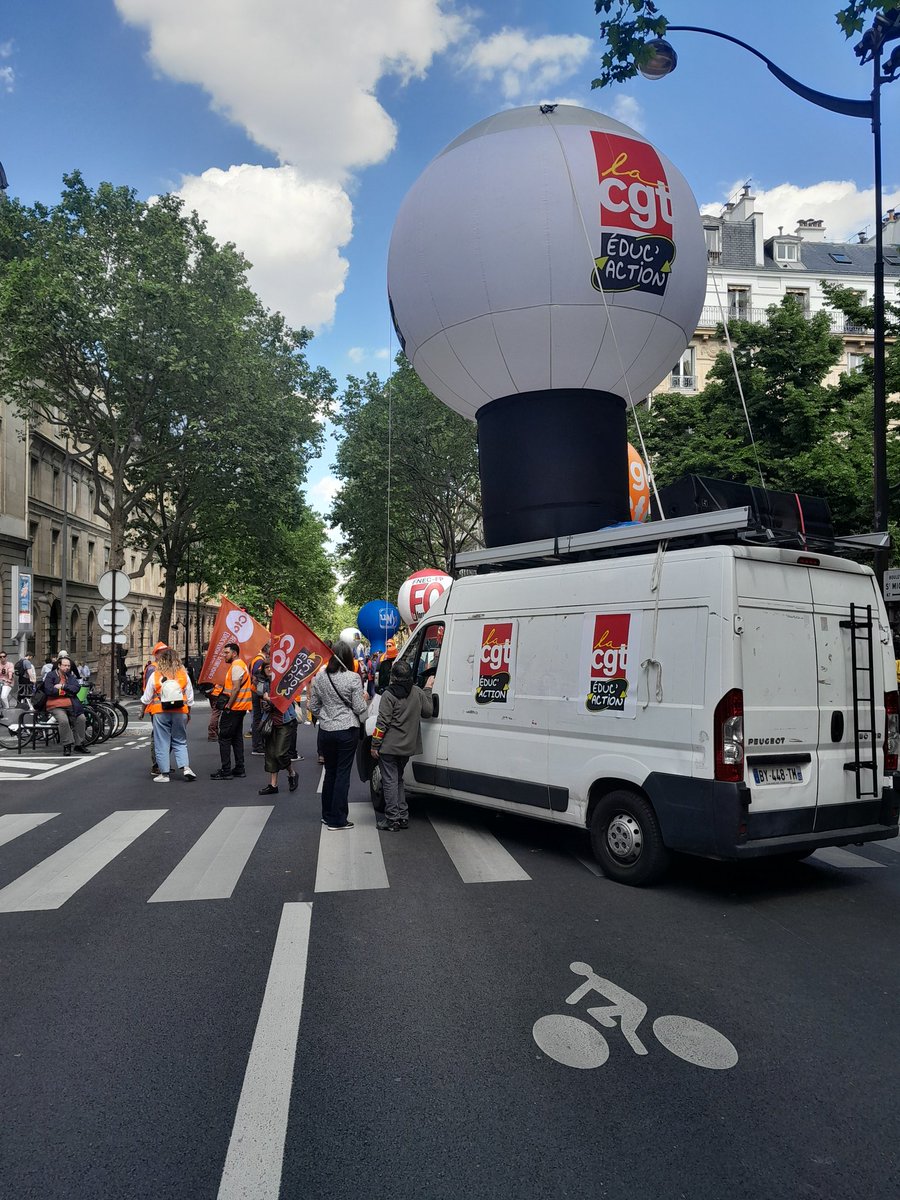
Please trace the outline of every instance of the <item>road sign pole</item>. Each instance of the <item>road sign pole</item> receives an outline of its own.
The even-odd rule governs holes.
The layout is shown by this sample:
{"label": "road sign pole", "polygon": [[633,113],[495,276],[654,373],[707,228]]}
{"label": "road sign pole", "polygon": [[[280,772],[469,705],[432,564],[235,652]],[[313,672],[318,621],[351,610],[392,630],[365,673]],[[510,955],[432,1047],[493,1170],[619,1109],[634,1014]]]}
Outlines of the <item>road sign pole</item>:
{"label": "road sign pole", "polygon": [[118,572],[115,568],[112,574],[112,592],[111,599],[113,618],[113,641],[111,645],[111,680],[110,695],[113,702],[117,701],[117,686],[118,672],[117,668],[118,654],[118,644],[115,640],[117,611],[116,606],[116,587]]}

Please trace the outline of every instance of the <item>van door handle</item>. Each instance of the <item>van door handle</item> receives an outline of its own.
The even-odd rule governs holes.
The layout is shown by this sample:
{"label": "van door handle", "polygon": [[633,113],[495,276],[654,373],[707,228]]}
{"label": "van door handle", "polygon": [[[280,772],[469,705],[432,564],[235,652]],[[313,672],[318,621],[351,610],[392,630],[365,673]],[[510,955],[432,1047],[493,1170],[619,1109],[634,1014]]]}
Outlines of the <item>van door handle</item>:
{"label": "van door handle", "polygon": [[436,718],[439,714],[439,696],[433,693],[432,694],[433,711],[432,716]]}

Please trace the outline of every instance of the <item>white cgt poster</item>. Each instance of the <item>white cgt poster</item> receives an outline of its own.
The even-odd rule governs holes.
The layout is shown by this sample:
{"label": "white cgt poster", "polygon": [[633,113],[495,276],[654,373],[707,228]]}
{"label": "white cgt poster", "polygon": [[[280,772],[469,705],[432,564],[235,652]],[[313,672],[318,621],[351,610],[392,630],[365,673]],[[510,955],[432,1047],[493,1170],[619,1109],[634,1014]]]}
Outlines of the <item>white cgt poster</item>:
{"label": "white cgt poster", "polygon": [[638,680],[640,668],[640,643],[642,613],[587,613],[584,619],[580,676],[579,702],[587,712],[618,717],[634,718],[636,714]]}

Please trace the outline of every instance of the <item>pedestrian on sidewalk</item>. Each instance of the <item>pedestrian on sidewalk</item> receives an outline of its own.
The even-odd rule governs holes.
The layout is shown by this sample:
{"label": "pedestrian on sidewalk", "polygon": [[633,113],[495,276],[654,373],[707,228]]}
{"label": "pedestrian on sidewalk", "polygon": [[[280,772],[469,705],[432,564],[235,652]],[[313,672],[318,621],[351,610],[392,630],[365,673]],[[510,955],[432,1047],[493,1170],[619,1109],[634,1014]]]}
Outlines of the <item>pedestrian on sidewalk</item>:
{"label": "pedestrian on sidewalk", "polygon": [[0,651],[0,709],[5,710],[11,707],[10,699],[15,681],[15,674],[12,662],[8,660],[7,652]]}
{"label": "pedestrian on sidewalk", "polygon": [[187,726],[194,697],[193,690],[188,674],[176,652],[170,648],[162,648],[156,655],[156,665],[151,674],[141,698],[142,707],[141,718],[148,712],[152,715],[153,729],[154,756],[158,769],[154,782],[166,783],[170,781],[170,758],[174,754],[176,767],[182,770],[184,780],[192,783],[197,777],[190,767],[187,740]]}
{"label": "pedestrian on sidewalk", "polygon": [[[212,779],[220,780],[245,777],[243,730],[245,716],[252,708],[250,675],[246,664],[239,657],[239,645],[232,641],[224,646],[223,655],[227,668],[223,691],[226,701],[220,717],[218,738],[221,763],[220,770],[210,774]],[[232,754],[235,762],[232,767]]]}
{"label": "pedestrian on sidewalk", "polygon": [[318,746],[325,766],[322,796],[322,821],[330,831],[351,828],[354,824],[348,820],[348,797],[351,771],[360,734],[360,721],[366,717],[367,707],[361,678],[357,671],[352,648],[340,640],[334,646],[327,667],[316,676],[310,692],[310,709],[318,722]]}
{"label": "pedestrian on sidewalk", "polygon": [[86,744],[86,725],[84,708],[78,699],[78,692],[83,682],[74,670],[70,656],[61,653],[54,666],[43,679],[42,687],[47,696],[46,709],[53,717],[57,723],[64,756],[70,756],[74,752],[81,754],[90,754]]}
{"label": "pedestrian on sidewalk", "polygon": [[267,661],[257,675],[257,679],[264,689],[260,697],[261,720],[260,731],[265,756],[264,767],[269,776],[269,784],[259,789],[259,796],[273,795],[279,793],[278,774],[282,769],[288,772],[288,786],[291,793],[297,789],[299,781],[298,773],[292,767],[292,744],[296,738],[297,718],[294,703],[290,704],[285,712],[281,713],[270,701],[271,668]]}
{"label": "pedestrian on sidewalk", "polygon": [[403,776],[409,757],[422,752],[421,719],[433,717],[434,703],[432,693],[434,675],[428,676],[423,689],[413,683],[411,668],[406,661],[397,658],[392,666],[389,686],[382,695],[371,750],[372,757],[380,760],[382,786],[385,803],[384,816],[375,822],[380,830],[394,832],[408,829],[409,819]]}

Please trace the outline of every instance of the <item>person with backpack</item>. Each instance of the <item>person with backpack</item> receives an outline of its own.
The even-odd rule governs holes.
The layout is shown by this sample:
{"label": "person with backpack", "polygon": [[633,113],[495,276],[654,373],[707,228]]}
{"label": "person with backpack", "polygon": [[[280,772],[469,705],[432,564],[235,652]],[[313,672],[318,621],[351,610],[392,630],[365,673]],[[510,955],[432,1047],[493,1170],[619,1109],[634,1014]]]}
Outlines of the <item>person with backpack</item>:
{"label": "person with backpack", "polygon": [[147,712],[152,714],[153,727],[154,757],[160,772],[153,777],[155,782],[166,783],[170,781],[170,756],[174,753],[176,768],[181,768],[185,781],[192,782],[197,778],[189,764],[187,741],[187,726],[194,697],[193,690],[188,674],[176,652],[168,647],[156,653],[156,666],[149,676],[141,701],[143,706],[141,717]]}
{"label": "person with backpack", "polygon": [[378,830],[393,832],[408,829],[409,815],[404,789],[403,774],[410,755],[422,754],[421,719],[433,716],[434,704],[431,690],[434,683],[434,675],[429,676],[422,689],[413,682],[411,667],[405,660],[396,659],[392,668],[390,684],[381,697],[376,726],[372,739],[371,755],[380,761],[381,775],[385,804],[384,816],[376,821]]}
{"label": "person with backpack", "polygon": [[59,728],[59,736],[64,756],[70,756],[73,752],[84,755],[91,753],[86,744],[86,730],[85,711],[77,696],[82,682],[74,669],[72,661],[68,654],[61,652],[54,666],[43,679],[42,688],[46,701],[41,706],[53,717]]}

